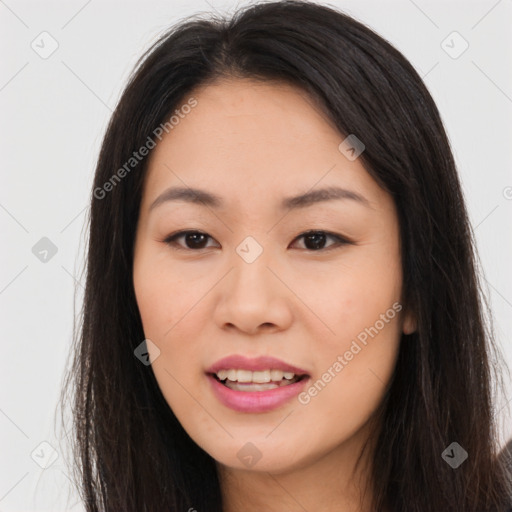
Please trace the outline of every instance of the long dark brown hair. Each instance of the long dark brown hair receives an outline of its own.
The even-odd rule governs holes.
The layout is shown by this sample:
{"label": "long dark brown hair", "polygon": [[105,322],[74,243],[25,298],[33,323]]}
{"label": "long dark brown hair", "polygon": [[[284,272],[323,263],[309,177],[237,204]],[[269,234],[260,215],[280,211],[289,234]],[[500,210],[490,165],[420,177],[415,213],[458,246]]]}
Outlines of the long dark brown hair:
{"label": "long dark brown hair", "polygon": [[[417,317],[417,332],[402,336],[396,368],[387,393],[377,413],[381,424],[372,463],[373,512],[388,506],[394,512],[495,512],[505,510],[511,481],[498,457],[499,435],[493,404],[496,390],[502,388],[506,366],[494,339],[490,313],[483,291],[475,245],[451,149],[436,106],[419,75],[401,53],[365,25],[334,9],[308,2],[287,0],[249,5],[228,18],[201,15],[187,19],[167,31],[139,61],[112,116],[103,141],[91,193],[85,294],[75,333],[74,358],[64,384],[62,402],[72,398],[76,479],[88,511],[222,511],[222,502],[215,460],[189,438],[163,397],[150,366],[142,365],[133,352],[145,338],[132,284],[133,246],[147,164],[147,157],[116,181],[111,178],[183,102],[194,88],[225,77],[239,77],[297,85],[315,99],[343,135],[356,134],[367,147],[360,158],[370,175],[393,197],[399,215],[403,274],[403,302]],[[441,454],[454,441],[468,453],[468,457],[457,469],[452,468]]]}

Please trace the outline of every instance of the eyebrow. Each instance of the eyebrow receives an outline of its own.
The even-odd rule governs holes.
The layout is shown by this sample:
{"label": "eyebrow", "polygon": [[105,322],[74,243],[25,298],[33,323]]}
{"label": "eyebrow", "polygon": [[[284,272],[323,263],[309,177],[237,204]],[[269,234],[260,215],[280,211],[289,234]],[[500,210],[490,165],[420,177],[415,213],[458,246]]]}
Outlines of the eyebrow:
{"label": "eyebrow", "polygon": [[[351,200],[359,203],[367,207],[371,208],[370,203],[365,197],[353,191],[347,189],[336,187],[325,188],[314,190],[295,196],[283,199],[280,206],[281,210],[288,209],[298,209],[310,206],[317,203],[335,200]],[[149,207],[149,211],[164,203],[172,201],[183,201],[218,209],[225,205],[222,198],[210,192],[198,188],[182,187],[172,187],[167,189],[155,199]]]}

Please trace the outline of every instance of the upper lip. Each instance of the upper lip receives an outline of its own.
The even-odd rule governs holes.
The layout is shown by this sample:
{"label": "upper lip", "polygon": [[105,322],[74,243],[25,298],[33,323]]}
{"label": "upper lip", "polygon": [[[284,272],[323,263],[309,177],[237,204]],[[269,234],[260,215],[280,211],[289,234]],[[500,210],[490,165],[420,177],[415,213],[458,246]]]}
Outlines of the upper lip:
{"label": "upper lip", "polygon": [[221,370],[226,369],[239,369],[253,371],[259,371],[271,369],[280,370],[284,372],[291,372],[297,375],[307,375],[307,371],[270,356],[262,356],[255,358],[249,358],[239,355],[232,355],[221,359],[216,362],[205,371],[208,373],[216,373]]}

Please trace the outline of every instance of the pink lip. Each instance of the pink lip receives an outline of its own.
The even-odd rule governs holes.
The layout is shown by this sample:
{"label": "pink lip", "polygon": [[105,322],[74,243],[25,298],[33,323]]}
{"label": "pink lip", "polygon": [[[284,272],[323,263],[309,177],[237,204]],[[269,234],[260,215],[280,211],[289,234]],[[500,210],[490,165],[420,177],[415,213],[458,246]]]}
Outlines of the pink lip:
{"label": "pink lip", "polygon": [[219,360],[206,370],[207,373],[215,373],[224,369],[240,369],[254,371],[260,371],[270,369],[280,370],[284,372],[291,372],[297,375],[303,375],[308,373],[305,370],[288,364],[276,358],[268,356],[263,356],[251,359],[238,355],[232,355]]}
{"label": "pink lip", "polygon": [[266,412],[280,407],[302,391],[309,379],[309,375],[295,383],[265,391],[248,392],[232,390],[223,384],[212,375],[223,369],[240,369],[254,371],[273,369],[280,370],[284,372],[291,372],[297,375],[307,375],[306,371],[275,358],[268,356],[264,356],[252,359],[237,355],[233,355],[222,359],[213,364],[206,372],[214,393],[218,400],[226,406],[236,411],[252,413]]}
{"label": "pink lip", "polygon": [[301,392],[309,379],[309,376],[297,382],[269,390],[263,391],[246,392],[233,390],[229,388],[216,379],[213,375],[207,375],[213,391],[218,400],[226,406],[238,412],[255,413],[266,412],[278,408]]}

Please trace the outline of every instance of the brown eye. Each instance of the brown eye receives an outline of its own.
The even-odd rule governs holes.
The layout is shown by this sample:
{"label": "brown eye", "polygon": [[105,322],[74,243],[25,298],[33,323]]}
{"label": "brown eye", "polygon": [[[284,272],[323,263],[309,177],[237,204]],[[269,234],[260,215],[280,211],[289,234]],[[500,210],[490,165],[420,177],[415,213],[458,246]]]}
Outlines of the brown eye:
{"label": "brown eye", "polygon": [[[198,250],[206,248],[207,240],[211,238],[208,234],[198,231],[182,231],[172,235],[165,240],[165,244],[166,243],[172,246],[176,246],[180,249],[188,250]],[[183,238],[185,243],[185,247],[181,244],[177,244],[176,240]]]}
{"label": "brown eye", "polygon": [[[316,252],[324,250],[329,250],[332,248],[351,243],[347,240],[338,235],[337,235],[323,231],[309,231],[302,234],[294,240],[304,239],[304,244],[306,249],[311,251]],[[326,247],[325,248],[326,242],[330,238],[336,242]]]}
{"label": "brown eye", "polygon": [[[316,252],[324,251],[352,243],[348,240],[338,235],[322,231],[315,231],[311,230],[298,236],[294,241],[304,239],[305,250]],[[204,232],[189,230],[178,232],[168,237],[163,242],[179,250],[190,250],[194,251],[213,247],[207,245],[208,239],[214,239]],[[326,247],[328,239],[335,241]],[[184,243],[177,243],[179,239],[183,239]]]}

